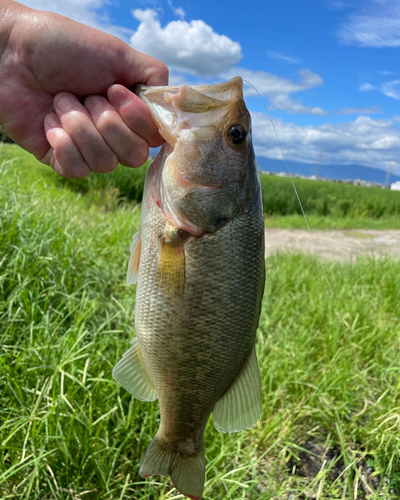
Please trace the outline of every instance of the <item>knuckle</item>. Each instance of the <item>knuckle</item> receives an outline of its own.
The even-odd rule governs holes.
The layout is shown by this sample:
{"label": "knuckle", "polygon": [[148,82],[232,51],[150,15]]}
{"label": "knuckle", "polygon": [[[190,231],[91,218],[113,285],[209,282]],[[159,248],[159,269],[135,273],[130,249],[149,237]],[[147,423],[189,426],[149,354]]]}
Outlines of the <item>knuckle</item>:
{"label": "knuckle", "polygon": [[61,124],[66,127],[69,134],[81,134],[85,129],[85,118],[83,114],[79,110],[73,109],[61,117]]}
{"label": "knuckle", "polygon": [[107,110],[103,111],[97,121],[96,125],[101,134],[107,135],[114,134],[118,131],[118,122],[115,118],[114,114],[111,110]]}
{"label": "knuckle", "polygon": [[57,135],[57,145],[55,149],[55,153],[58,155],[64,155],[68,154],[72,144],[72,141],[70,137],[66,133],[62,133]]}
{"label": "knuckle", "polygon": [[63,177],[71,179],[79,179],[87,176],[90,172],[89,167],[69,135],[61,132],[58,136],[57,143],[50,158],[50,165]]}

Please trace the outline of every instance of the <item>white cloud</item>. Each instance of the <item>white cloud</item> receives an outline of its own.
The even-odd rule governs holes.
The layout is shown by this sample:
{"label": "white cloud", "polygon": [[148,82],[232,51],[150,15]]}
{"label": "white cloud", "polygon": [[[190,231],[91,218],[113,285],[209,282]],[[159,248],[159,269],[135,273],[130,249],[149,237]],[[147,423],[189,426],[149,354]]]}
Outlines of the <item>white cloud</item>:
{"label": "white cloud", "polygon": [[395,74],[393,71],[385,70],[382,70],[378,71],[378,73],[384,75],[391,76]]}
{"label": "white cloud", "polygon": [[400,79],[390,80],[392,81],[383,82],[378,85],[373,85],[366,82],[361,84],[358,89],[360,91],[366,91],[377,90],[386,96],[400,101]]}
{"label": "white cloud", "polygon": [[376,85],[375,87],[373,84],[366,82],[365,82],[361,84],[360,85],[358,89],[360,91],[370,91],[376,89]]}
{"label": "white cloud", "polygon": [[[205,78],[212,77],[212,81],[231,78],[240,75],[251,82],[263,96],[268,96],[271,108],[281,109],[293,114],[306,114],[323,115],[327,113],[321,108],[316,106],[310,107],[305,106],[300,99],[292,99],[290,94],[314,88],[323,84],[322,78],[308,69],[303,69],[298,72],[299,78],[295,81],[262,71],[254,71],[243,68],[233,67],[242,59],[241,45],[224,35],[215,33],[211,27],[201,20],[195,20],[188,22],[184,20],[185,12],[181,7],[177,7],[172,0],[168,0],[168,4],[175,15],[181,18],[162,26],[154,9],[141,10],[137,9],[131,13],[140,23],[136,31],[111,25],[104,16],[105,7],[112,5],[113,0],[22,0],[26,5],[37,9],[53,11],[72,18],[90,26],[107,31],[123,38],[130,34],[130,43],[134,48],[163,61],[170,67],[170,85],[193,84],[193,78],[189,78],[183,72]],[[293,63],[300,62],[297,59],[274,52],[269,52],[269,56]],[[257,95],[253,88],[246,86],[245,91],[246,95]]]}
{"label": "white cloud", "polygon": [[272,51],[268,51],[267,54],[268,57],[274,59],[282,61],[291,64],[298,64],[302,61],[300,59],[282,54],[277,52]]}
{"label": "white cloud", "polygon": [[[169,74],[169,85],[172,86],[177,86],[186,85],[190,86],[194,85],[194,83],[188,79],[187,74],[178,71],[173,69],[170,69]],[[195,84],[196,86],[200,83],[196,82]]]}
{"label": "white cloud", "polygon": [[338,1],[334,1],[330,0],[326,2],[328,8],[332,10],[339,10],[337,11],[343,10],[351,9],[352,5],[350,2]]}
{"label": "white cloud", "polygon": [[340,41],[346,44],[364,47],[400,47],[400,0],[370,0],[367,2],[363,3],[359,11],[349,16],[340,29],[338,33]]}
{"label": "white cloud", "polygon": [[351,107],[347,107],[337,111],[340,114],[346,115],[357,114],[382,114],[382,109],[378,106],[366,106],[368,107],[355,108]]}
{"label": "white cloud", "polygon": [[[400,129],[392,123],[398,119],[374,119],[364,116],[359,116],[353,122],[334,124],[326,124],[318,126],[301,126],[275,118],[274,122],[287,159],[293,161],[311,164],[316,164],[321,149],[324,153],[324,161],[328,164],[336,164],[345,165],[354,164],[386,170],[391,166],[393,173],[400,174]],[[273,159],[283,159],[277,143],[275,135],[268,117],[261,113],[252,113],[254,142],[257,155]]]}
{"label": "white cloud", "polygon": [[[281,109],[286,111],[291,114],[305,114],[324,115],[328,113],[319,107],[307,107],[303,105],[300,99],[291,99],[289,93],[308,89],[318,85],[323,81],[316,75],[309,70],[300,70],[300,80],[297,82],[261,71],[255,71],[239,67],[234,67],[222,73],[217,78],[198,80],[195,82],[189,79],[185,73],[172,69],[170,73],[170,85],[176,86],[183,85],[198,85],[216,83],[230,79],[237,76],[241,76],[245,80],[252,83],[262,95],[268,97],[268,104],[270,109]],[[249,85],[244,80],[244,91],[245,97],[258,95],[255,89]]]}
{"label": "white cloud", "polygon": [[22,4],[37,10],[43,10],[57,13],[65,16],[92,27],[112,34],[121,38],[127,38],[133,32],[130,29],[113,25],[104,15],[104,13],[98,12],[107,5],[111,4],[110,0],[22,0],[18,0]]}
{"label": "white cloud", "polygon": [[141,22],[131,38],[131,45],[136,49],[146,53],[162,61],[173,68],[201,76],[211,76],[223,71],[239,62],[242,57],[241,46],[226,36],[215,33],[211,27],[201,20],[195,20],[188,22],[180,20],[171,22],[162,28],[156,12],[151,9],[143,10],[135,9],[132,15]]}
{"label": "white cloud", "polygon": [[[296,82],[284,77],[280,77],[274,74],[268,73],[264,71],[256,71],[240,67],[235,67],[226,72],[222,75],[231,78],[238,75],[252,83],[262,95],[279,94],[287,94],[310,89],[322,85],[323,81],[321,77],[308,69],[302,69],[298,72],[300,79]],[[248,95],[257,95],[254,89],[250,88],[246,91]]]}
{"label": "white cloud", "polygon": [[[298,73],[300,77],[298,81],[294,81],[263,71],[255,71],[239,67],[234,67],[223,73],[222,77],[228,79],[236,76],[240,76],[252,84],[262,96],[268,96],[271,109],[281,109],[286,111],[291,114],[297,114],[302,113],[306,114],[323,115],[327,113],[321,108],[317,107],[305,107],[300,99],[294,100],[290,98],[290,94],[320,86],[323,82],[322,78],[308,69],[301,69]],[[245,83],[245,95],[250,96],[254,96],[258,94],[255,89]]]}
{"label": "white cloud", "polygon": [[270,98],[271,109],[279,109],[284,110],[290,114],[307,114],[323,116],[328,113],[320,107],[308,107],[303,105],[301,99],[292,99],[286,94],[278,94],[276,95],[271,95]]}
{"label": "white cloud", "polygon": [[186,14],[183,8],[179,6],[180,7],[175,7],[172,2],[171,0],[168,0],[168,4],[174,14],[182,20],[184,20]]}
{"label": "white cloud", "polygon": [[392,80],[394,81],[390,81],[382,83],[380,87],[381,92],[385,95],[389,97],[393,98],[397,100],[400,100],[400,80]]}

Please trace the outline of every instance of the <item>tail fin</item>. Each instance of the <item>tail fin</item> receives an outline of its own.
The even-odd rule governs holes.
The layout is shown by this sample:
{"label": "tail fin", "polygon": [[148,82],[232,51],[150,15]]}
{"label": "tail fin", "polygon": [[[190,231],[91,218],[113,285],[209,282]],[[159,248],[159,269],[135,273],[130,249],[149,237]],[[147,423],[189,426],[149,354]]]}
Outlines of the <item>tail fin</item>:
{"label": "tail fin", "polygon": [[147,477],[154,474],[159,475],[165,475],[169,474],[174,485],[183,495],[193,500],[200,500],[204,489],[205,471],[205,455],[204,444],[203,442],[201,448],[195,455],[187,455],[166,450],[162,447],[156,435],[147,450],[142,463],[139,474],[143,477]]}

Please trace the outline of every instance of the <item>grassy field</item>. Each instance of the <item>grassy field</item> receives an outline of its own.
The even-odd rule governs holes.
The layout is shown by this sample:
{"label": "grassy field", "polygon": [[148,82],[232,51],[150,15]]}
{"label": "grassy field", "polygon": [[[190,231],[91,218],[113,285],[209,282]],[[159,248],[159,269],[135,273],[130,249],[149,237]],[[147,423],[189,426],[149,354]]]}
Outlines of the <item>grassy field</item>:
{"label": "grassy field", "polygon": [[[362,228],[379,229],[400,228],[400,193],[373,187],[365,187],[321,181],[313,181],[301,179],[294,179],[295,184],[305,212],[312,227],[324,229],[343,228]],[[290,178],[261,174],[261,179],[264,211],[266,215],[266,224],[270,227],[292,227],[301,228],[305,226],[304,219]]]}
{"label": "grassy field", "polygon": [[[400,229],[400,192],[327,182],[296,179],[294,181],[312,229]],[[131,170],[121,168],[109,174],[92,176],[76,181],[70,181],[54,175],[50,172],[42,173],[50,184],[67,188],[75,192],[86,194],[93,198],[106,195],[108,204],[115,205],[122,201],[141,201],[146,169]],[[261,179],[266,227],[306,229],[306,225],[290,179],[262,174]],[[5,159],[17,158],[34,169],[42,168],[33,158],[15,145],[3,144],[1,157]]]}
{"label": "grassy field", "polygon": [[[121,191],[107,178],[93,175],[81,185],[65,182],[21,152],[14,161],[16,149],[4,149],[0,165],[0,493],[1,499],[182,499],[165,478],[144,481],[138,475],[141,458],[159,424],[158,402],[147,404],[135,400],[113,381],[111,373],[133,336],[134,288],[125,286],[125,275],[131,239],[139,225],[139,206],[132,202],[121,203]],[[400,260],[360,260],[351,264],[326,264],[326,269],[339,308],[337,312],[315,258],[297,255],[280,254],[267,259],[267,279],[257,344],[263,385],[263,407],[261,421],[250,431],[232,435],[219,434],[210,422],[206,431],[207,478],[204,499],[394,499],[400,496],[400,320]],[[136,183],[139,172],[123,169],[114,175],[130,177],[126,182]]]}

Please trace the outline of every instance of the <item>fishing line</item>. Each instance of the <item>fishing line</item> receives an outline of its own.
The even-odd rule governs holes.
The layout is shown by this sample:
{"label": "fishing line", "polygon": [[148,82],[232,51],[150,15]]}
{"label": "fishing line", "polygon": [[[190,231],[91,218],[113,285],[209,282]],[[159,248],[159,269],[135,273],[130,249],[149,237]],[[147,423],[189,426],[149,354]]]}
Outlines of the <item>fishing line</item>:
{"label": "fishing line", "polygon": [[339,317],[341,316],[340,312],[334,293],[327,275],[319,253],[318,248],[315,241],[306,215],[296,187],[294,182],[293,177],[288,165],[281,142],[278,135],[277,131],[271,116],[263,98],[255,86],[248,81],[243,79],[243,81],[250,85],[256,92],[260,98],[264,106],[269,118],[273,128],[281,153],[295,193],[297,199],[313,244],[314,248],[316,254],[321,268],[326,282]]}
{"label": "fishing line", "polygon": [[[259,91],[255,87],[253,84],[248,81],[243,79],[243,81],[250,85],[256,92],[262,101],[271,123],[288,173],[302,213],[305,220],[308,231],[310,235],[315,252],[325,280],[327,284],[336,312],[346,336],[355,355],[356,362],[361,374],[363,370],[362,369],[358,354],[351,340],[348,330],[348,324],[343,319],[334,293],[318,250],[318,247],[314,239],[306,214],[296,187],[294,182],[293,177],[288,165],[284,151],[275,126],[267,106]],[[367,390],[372,397],[372,392],[369,385]]]}

